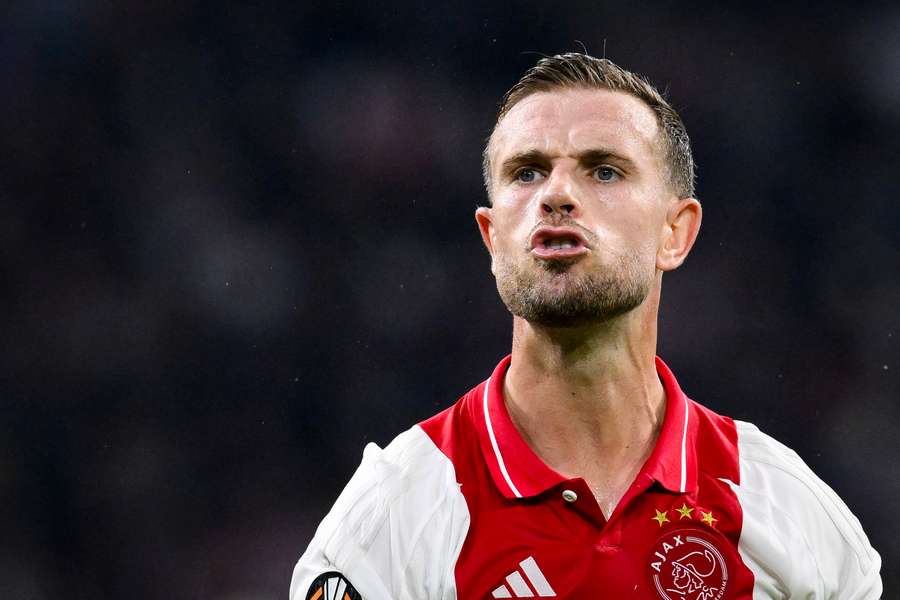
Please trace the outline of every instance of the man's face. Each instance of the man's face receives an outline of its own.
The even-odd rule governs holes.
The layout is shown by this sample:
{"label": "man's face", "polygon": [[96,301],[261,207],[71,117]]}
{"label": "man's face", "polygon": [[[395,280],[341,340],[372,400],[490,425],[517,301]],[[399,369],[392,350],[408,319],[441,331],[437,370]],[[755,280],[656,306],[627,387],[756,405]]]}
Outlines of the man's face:
{"label": "man's face", "polygon": [[624,93],[598,89],[572,89],[537,93],[523,99],[506,114],[494,132],[490,147],[493,207],[480,209],[475,214],[492,258],[492,267],[501,297],[512,313],[529,321],[550,326],[573,326],[604,321],[633,309],[644,301],[657,278],[657,255],[666,231],[666,210],[676,198],[668,183],[655,114],[641,101]]}

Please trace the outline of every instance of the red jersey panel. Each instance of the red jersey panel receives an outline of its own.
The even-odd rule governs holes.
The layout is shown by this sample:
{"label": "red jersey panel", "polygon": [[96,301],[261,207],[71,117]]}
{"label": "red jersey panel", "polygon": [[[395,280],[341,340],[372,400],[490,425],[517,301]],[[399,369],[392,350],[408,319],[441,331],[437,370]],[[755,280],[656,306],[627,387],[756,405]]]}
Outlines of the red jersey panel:
{"label": "red jersey panel", "polygon": [[568,479],[548,467],[522,439],[509,417],[502,395],[504,376],[511,359],[506,357],[488,380],[470,391],[452,407],[419,425],[453,464],[472,521],[454,569],[459,599],[535,597],[582,598],[636,598],[682,600],[751,599],[754,579],[737,552],[743,513],[730,484],[740,484],[735,422],[715,414],[687,398],[666,365],[657,358],[657,369],[667,395],[665,418],[655,449],[607,522],[583,478]]}

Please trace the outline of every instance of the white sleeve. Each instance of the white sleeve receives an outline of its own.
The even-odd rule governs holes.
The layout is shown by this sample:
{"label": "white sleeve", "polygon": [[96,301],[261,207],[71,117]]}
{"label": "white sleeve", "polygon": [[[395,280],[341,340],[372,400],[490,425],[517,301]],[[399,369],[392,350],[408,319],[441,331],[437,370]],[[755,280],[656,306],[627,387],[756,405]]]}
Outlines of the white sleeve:
{"label": "white sleeve", "polygon": [[455,597],[454,566],[469,524],[468,511],[456,481],[453,465],[418,426],[398,436],[384,451],[372,443],[365,448],[361,464],[318,529],[309,546],[294,569],[290,590],[290,600],[306,600],[316,592],[310,587],[323,574],[338,573],[355,589],[363,600],[447,600]]}
{"label": "white sleeve", "polygon": [[741,473],[739,485],[732,486],[743,509],[743,524],[739,550],[745,563],[755,574],[754,600],[789,598],[802,598],[812,600],[877,600],[881,599],[880,557],[870,544],[858,520],[832,489],[815,475],[796,453],[747,423],[737,422]]}

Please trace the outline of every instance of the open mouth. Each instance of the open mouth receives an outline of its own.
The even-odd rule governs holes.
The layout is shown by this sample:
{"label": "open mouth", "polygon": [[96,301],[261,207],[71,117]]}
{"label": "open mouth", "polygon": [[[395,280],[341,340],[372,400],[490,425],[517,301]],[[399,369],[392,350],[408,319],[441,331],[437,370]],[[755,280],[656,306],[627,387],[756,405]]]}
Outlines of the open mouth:
{"label": "open mouth", "polygon": [[570,227],[541,227],[533,234],[531,242],[531,252],[537,257],[543,259],[557,259],[577,257],[589,253],[589,248],[585,239],[578,230]]}
{"label": "open mouth", "polygon": [[551,239],[544,240],[543,247],[549,249],[565,249],[578,247],[579,243],[575,238],[553,238]]}

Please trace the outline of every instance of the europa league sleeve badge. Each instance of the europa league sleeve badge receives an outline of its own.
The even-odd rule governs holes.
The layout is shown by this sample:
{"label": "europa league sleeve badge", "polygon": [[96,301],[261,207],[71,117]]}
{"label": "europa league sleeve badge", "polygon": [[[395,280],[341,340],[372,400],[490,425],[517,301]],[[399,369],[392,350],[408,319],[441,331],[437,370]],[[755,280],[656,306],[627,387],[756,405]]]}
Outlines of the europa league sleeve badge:
{"label": "europa league sleeve badge", "polygon": [[341,573],[335,571],[321,574],[313,581],[306,596],[306,600],[362,600],[361,596],[352,585]]}

